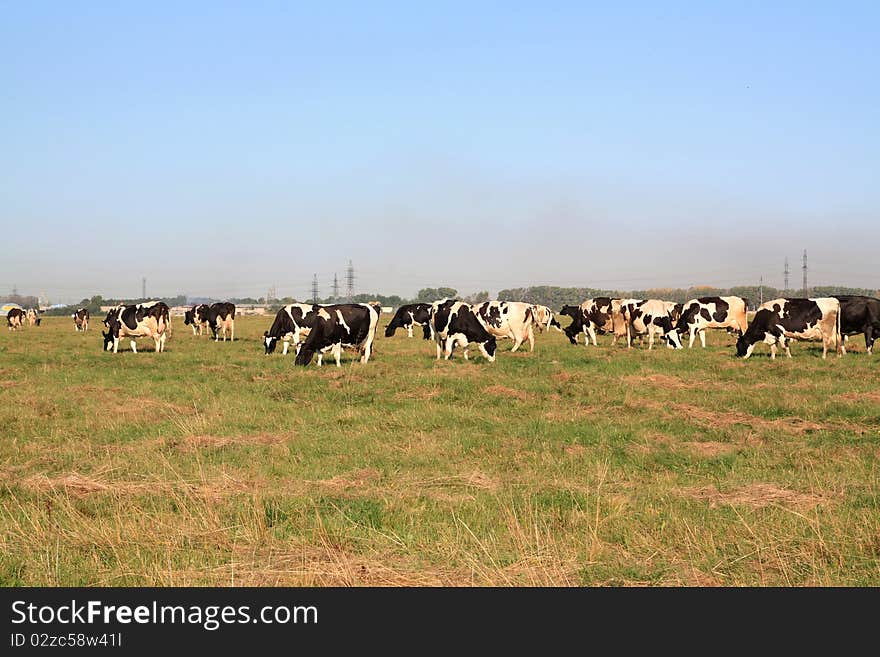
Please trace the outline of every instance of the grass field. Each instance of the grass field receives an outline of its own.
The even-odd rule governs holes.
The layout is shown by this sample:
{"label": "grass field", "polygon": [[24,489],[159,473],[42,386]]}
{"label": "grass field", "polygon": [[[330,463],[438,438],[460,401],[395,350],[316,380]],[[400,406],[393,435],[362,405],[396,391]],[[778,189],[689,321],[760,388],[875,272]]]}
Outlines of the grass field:
{"label": "grass field", "polygon": [[504,585],[880,585],[880,356],[866,356],[863,343],[842,359],[820,360],[821,346],[795,343],[793,359],[768,360],[765,345],[748,361],[735,360],[731,340],[723,331],[710,333],[708,350],[613,349],[605,336],[599,348],[572,347],[559,332],[538,336],[535,353],[509,353],[510,341],[502,341],[497,361],[435,361],[433,345],[416,338],[377,336],[375,360],[363,367],[347,353],[342,368],[294,368],[292,356],[264,356],[259,337],[272,318],[238,318],[234,345],[195,337],[177,317],[164,354],[150,352],[152,341],[140,341],[141,354],[101,352],[100,317],[87,334],[75,333],[70,318],[45,318],[42,326],[0,333],[0,580],[5,585]]}

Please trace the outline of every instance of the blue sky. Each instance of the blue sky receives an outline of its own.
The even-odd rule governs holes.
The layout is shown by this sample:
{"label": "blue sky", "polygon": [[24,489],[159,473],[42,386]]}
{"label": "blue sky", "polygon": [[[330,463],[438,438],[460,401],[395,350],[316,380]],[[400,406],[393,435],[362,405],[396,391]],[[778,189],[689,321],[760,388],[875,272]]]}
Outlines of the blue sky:
{"label": "blue sky", "polygon": [[360,290],[411,295],[422,286],[451,285],[463,292],[538,284],[628,288],[764,282],[781,287],[783,257],[795,264],[807,248],[814,282],[880,287],[876,253],[880,222],[880,6],[876,3],[436,3],[358,3],[308,7],[286,2],[78,3],[0,1],[0,219],[3,229],[0,291],[45,292],[53,299],[139,295],[142,275],[152,295],[260,296],[272,284],[280,295],[305,296],[315,272],[326,295],[333,275],[354,260]]}

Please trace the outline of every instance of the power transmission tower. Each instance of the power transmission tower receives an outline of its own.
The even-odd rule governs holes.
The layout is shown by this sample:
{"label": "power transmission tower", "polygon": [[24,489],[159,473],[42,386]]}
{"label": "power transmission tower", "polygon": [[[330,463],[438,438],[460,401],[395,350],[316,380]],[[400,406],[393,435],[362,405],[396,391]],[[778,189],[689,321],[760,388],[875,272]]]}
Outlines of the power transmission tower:
{"label": "power transmission tower", "polygon": [[336,273],[334,273],[333,283],[332,287],[334,300],[337,300],[339,297],[339,287],[338,278]]}
{"label": "power transmission tower", "polygon": [[268,290],[267,294],[266,299],[267,304],[273,300],[277,299],[276,287],[273,284]]}
{"label": "power transmission tower", "polygon": [[784,292],[787,296],[789,289],[789,264],[787,256],[785,259],[784,276]]}
{"label": "power transmission tower", "polygon": [[355,273],[351,259],[349,261],[346,273],[347,293],[348,301],[351,302],[354,294]]}
{"label": "power transmission tower", "polygon": [[802,267],[803,273],[803,294],[805,298],[809,298],[809,293],[807,275],[808,268],[807,265],[807,252],[808,251],[804,250],[803,255],[803,263]]}
{"label": "power transmission tower", "polygon": [[319,294],[317,276],[315,273],[313,276],[312,287],[311,286],[312,292],[312,302],[316,304],[318,303],[318,292]]}
{"label": "power transmission tower", "polygon": [[146,277],[142,277],[142,299],[146,300]]}

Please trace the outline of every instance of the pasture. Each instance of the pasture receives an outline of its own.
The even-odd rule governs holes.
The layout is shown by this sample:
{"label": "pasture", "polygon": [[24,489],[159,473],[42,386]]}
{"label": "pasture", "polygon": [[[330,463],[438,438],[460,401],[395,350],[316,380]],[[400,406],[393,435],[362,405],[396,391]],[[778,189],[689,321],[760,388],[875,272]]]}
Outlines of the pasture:
{"label": "pasture", "polygon": [[360,366],[347,351],[342,366],[294,368],[292,354],[264,356],[260,337],[272,318],[239,317],[234,345],[196,336],[175,316],[164,354],[154,354],[149,340],[139,341],[139,352],[102,353],[99,317],[88,333],[75,333],[71,318],[44,318],[42,326],[0,333],[0,583],[6,586],[237,585],[503,585],[880,585],[880,356],[867,357],[861,338],[850,340],[851,354],[821,361],[821,344],[794,343],[794,358],[770,361],[762,344],[750,361],[735,360],[732,338],[722,331],[709,332],[707,350],[624,349],[602,336],[599,348],[572,347],[560,332],[538,335],[535,352],[509,353],[510,341],[499,341],[498,359],[435,361],[433,342],[382,335],[390,316],[382,315],[372,362]]}

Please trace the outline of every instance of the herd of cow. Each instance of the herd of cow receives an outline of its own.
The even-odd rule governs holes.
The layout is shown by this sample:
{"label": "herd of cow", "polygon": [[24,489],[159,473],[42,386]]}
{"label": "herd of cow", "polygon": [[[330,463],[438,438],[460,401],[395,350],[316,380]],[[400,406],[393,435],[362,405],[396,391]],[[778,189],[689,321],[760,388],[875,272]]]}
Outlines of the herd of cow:
{"label": "herd of cow", "polygon": [[33,307],[26,310],[19,308],[11,308],[7,314],[8,330],[15,330],[27,324],[32,326],[36,325],[39,326],[41,322],[38,312]]}
{"label": "herd of cow", "polygon": [[[649,350],[653,348],[656,336],[674,350],[683,348],[682,339],[687,335],[689,349],[698,335],[705,348],[707,329],[724,329],[737,337],[736,354],[748,359],[757,343],[768,343],[772,359],[780,346],[791,358],[790,340],[822,340],[824,359],[832,346],[840,356],[846,353],[846,337],[863,333],[868,354],[880,329],[880,300],[868,296],[838,296],[817,298],[780,298],[760,304],[750,324],[747,319],[748,300],[736,296],[695,298],[683,304],[654,299],[645,300],[602,297],[587,300],[578,306],[565,305],[558,314],[571,317],[571,324],[563,329],[550,307],[522,302],[490,301],[474,304],[452,299],[400,306],[385,329],[385,337],[391,337],[401,327],[413,338],[413,326],[421,326],[424,339],[436,342],[436,358],[451,358],[456,347],[461,347],[465,360],[472,342],[489,362],[494,361],[498,339],[512,339],[514,352],[526,341],[534,351],[535,333],[554,328],[565,333],[573,345],[583,333],[585,345],[597,345],[597,334],[611,333],[614,345],[622,337],[630,349],[635,338],[647,337]],[[296,365],[308,365],[316,355],[320,366],[324,354],[330,351],[339,367],[343,348],[356,349],[363,364],[369,361],[382,308],[377,303],[358,303],[325,305],[296,303],[281,307],[263,338],[266,355],[274,352],[278,341],[282,342],[285,356],[293,343]],[[157,352],[163,351],[170,320],[169,306],[160,301],[115,306],[103,321],[104,350],[117,352],[120,338],[129,337],[132,351],[136,352],[136,337],[152,337]],[[230,303],[200,304],[185,312],[184,324],[191,326],[194,335],[201,335],[208,326],[215,340],[234,340],[235,305]],[[90,312],[82,307],[73,314],[75,331],[88,331]],[[7,315],[10,331],[20,327],[30,314],[15,308]]]}

